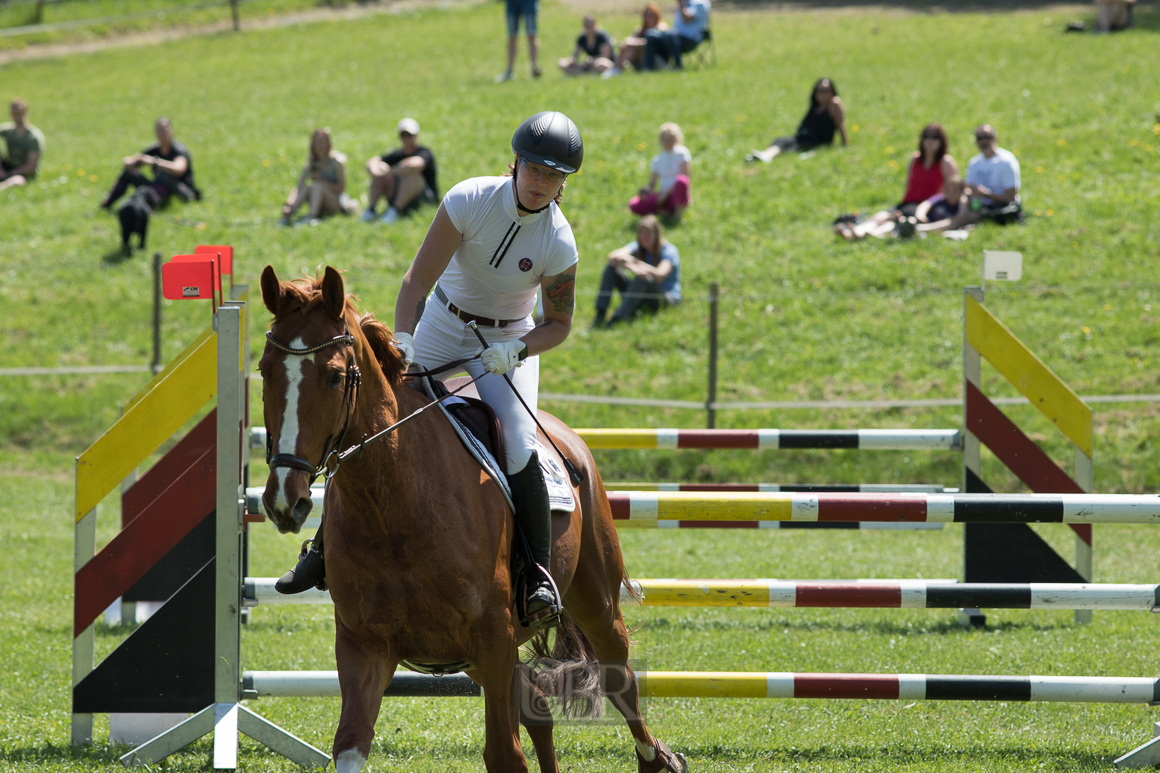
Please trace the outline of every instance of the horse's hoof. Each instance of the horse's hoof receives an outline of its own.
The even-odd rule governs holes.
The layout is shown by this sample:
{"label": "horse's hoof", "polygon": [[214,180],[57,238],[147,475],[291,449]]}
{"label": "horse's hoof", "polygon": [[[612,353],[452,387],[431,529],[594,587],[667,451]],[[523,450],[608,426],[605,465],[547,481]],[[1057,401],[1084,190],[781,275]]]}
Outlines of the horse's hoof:
{"label": "horse's hoof", "polygon": [[665,771],[672,773],[687,773],[688,769],[687,761],[683,754],[673,752],[662,742],[654,737],[655,748],[657,753],[653,761],[645,761],[637,750],[638,773],[661,773]]}

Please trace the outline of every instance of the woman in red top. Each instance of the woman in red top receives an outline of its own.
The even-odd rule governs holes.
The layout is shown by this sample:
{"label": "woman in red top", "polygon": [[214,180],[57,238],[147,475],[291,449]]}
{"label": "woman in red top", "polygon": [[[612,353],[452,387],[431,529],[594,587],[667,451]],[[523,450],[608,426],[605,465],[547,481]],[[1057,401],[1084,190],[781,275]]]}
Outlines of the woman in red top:
{"label": "woman in red top", "polygon": [[854,225],[842,222],[835,225],[835,232],[850,241],[872,236],[883,237],[893,234],[897,220],[914,217],[919,204],[934,196],[945,193],[944,182],[958,175],[957,164],[947,152],[948,144],[946,133],[938,123],[929,123],[921,132],[918,149],[913,155],[908,169],[907,186],[903,201],[890,211],[881,211],[865,221]]}

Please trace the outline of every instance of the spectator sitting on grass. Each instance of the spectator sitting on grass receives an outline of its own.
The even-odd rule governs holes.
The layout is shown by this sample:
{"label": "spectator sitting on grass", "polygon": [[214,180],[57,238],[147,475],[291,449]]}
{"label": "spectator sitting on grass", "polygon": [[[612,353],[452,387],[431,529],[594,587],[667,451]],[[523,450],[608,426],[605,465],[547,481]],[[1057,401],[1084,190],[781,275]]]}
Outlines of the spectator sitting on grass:
{"label": "spectator sitting on grass", "polygon": [[12,121],[0,125],[0,136],[4,139],[6,147],[6,155],[0,156],[0,191],[10,187],[23,186],[28,181],[35,178],[39,162],[45,149],[45,140],[41,131],[27,121],[28,111],[27,101],[20,99],[14,99],[10,106]]}
{"label": "spectator sitting on grass", "polygon": [[654,70],[659,68],[658,58],[670,64],[676,69],[682,69],[681,56],[696,48],[702,41],[708,26],[711,7],[710,0],[680,0],[675,15],[673,27],[669,31],[653,30],[645,34],[647,43],[644,58],[643,69]]}
{"label": "spectator sitting on grass", "polygon": [[655,2],[651,2],[643,9],[641,26],[621,42],[619,52],[611,68],[602,73],[601,78],[608,78],[620,74],[625,66],[630,64],[635,69],[640,69],[643,63],[645,50],[647,45],[646,35],[652,30],[663,31],[668,30],[668,26],[661,18],[660,7]]}
{"label": "spectator sitting on grass", "polygon": [[566,75],[600,74],[611,68],[613,55],[612,40],[605,30],[598,28],[595,17],[590,14],[583,18],[583,30],[577,39],[572,57],[559,60],[559,66]]}
{"label": "spectator sitting on grass", "polygon": [[669,122],[660,127],[659,140],[663,150],[652,159],[650,166],[651,172],[647,187],[639,189],[639,194],[630,200],[629,207],[634,214],[645,215],[661,212],[669,215],[677,222],[690,201],[690,171],[691,153],[683,144],[683,136],[679,125]]}
{"label": "spectator sitting on grass", "polygon": [[[842,221],[835,224],[834,231],[851,242],[869,236],[883,237],[894,234],[896,224],[906,218],[916,217],[916,211],[921,203],[938,194],[944,193],[944,182],[958,176],[957,164],[947,152],[948,144],[946,133],[938,123],[930,123],[922,130],[917,150],[912,157],[908,170],[907,185],[902,202],[890,211],[881,211],[861,223],[853,224]],[[953,199],[957,206],[957,194]]]}
{"label": "spectator sitting on grass", "polygon": [[389,206],[378,222],[394,224],[401,215],[412,213],[423,203],[439,204],[440,199],[437,186],[435,159],[431,150],[419,144],[420,125],[414,118],[404,118],[396,125],[402,147],[380,157],[373,157],[366,162],[366,169],[371,178],[367,208],[362,215],[363,222],[375,221],[375,210],[379,199],[384,198]]}
{"label": "spectator sitting on grass", "polygon": [[[201,200],[201,192],[195,187],[191,158],[188,148],[175,139],[172,123],[166,116],[155,121],[156,144],[123,159],[123,172],[100,205],[109,210],[132,186],[136,189],[145,188],[155,192],[156,196],[149,195],[150,200],[157,199],[151,208],[155,209],[167,202],[170,196],[176,195],[186,201]],[[148,178],[140,170],[144,167],[152,168],[153,178]]]}
{"label": "spectator sitting on grass", "polygon": [[654,314],[661,306],[677,305],[681,302],[680,259],[677,248],[663,238],[663,228],[655,216],[647,215],[638,222],[636,240],[609,254],[596,301],[596,315],[593,328],[604,327],[614,288],[621,293],[621,303],[607,323],[608,327],[630,320],[642,309]]}
{"label": "spectator sitting on grass", "polygon": [[988,220],[1004,225],[1023,220],[1019,192],[1021,184],[1020,167],[1014,154],[996,145],[996,131],[990,124],[982,124],[975,130],[975,137],[980,153],[969,160],[965,180],[966,184],[964,199],[955,215],[950,220],[946,228],[932,228],[928,230],[957,230],[984,220]]}
{"label": "spectator sitting on grass", "polygon": [[314,221],[326,216],[340,213],[347,214],[357,210],[357,205],[346,193],[345,164],[346,156],[333,148],[329,128],[315,130],[311,136],[308,159],[295,185],[282,208],[282,223],[290,226],[295,213],[304,204],[308,203],[308,214],[301,219],[298,224]]}
{"label": "spectator sitting on grass", "polygon": [[797,131],[793,137],[780,137],[773,140],[765,150],[755,150],[745,156],[747,161],[761,161],[767,164],[780,154],[788,152],[805,152],[824,145],[832,145],[835,131],[840,133],[843,147],[849,145],[844,123],[845,117],[845,108],[832,81],[827,78],[821,78],[816,83],[811,93],[810,106]]}

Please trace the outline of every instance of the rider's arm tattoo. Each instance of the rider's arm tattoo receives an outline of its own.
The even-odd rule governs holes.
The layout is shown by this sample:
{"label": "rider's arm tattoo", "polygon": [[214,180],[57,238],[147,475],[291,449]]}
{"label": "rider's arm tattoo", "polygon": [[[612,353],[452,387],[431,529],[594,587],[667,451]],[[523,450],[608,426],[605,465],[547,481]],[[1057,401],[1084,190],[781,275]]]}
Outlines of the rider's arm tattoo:
{"label": "rider's arm tattoo", "polygon": [[537,328],[544,328],[551,325],[556,323],[556,320],[549,319],[545,319],[534,326]]}
{"label": "rider's arm tattoo", "polygon": [[415,319],[414,319],[416,326],[422,317],[424,312],[426,299],[422,297],[418,302],[416,306],[415,313]]}
{"label": "rider's arm tattoo", "polygon": [[574,310],[575,278],[575,271],[558,274],[546,289],[545,296],[551,301],[554,312],[572,315]]}

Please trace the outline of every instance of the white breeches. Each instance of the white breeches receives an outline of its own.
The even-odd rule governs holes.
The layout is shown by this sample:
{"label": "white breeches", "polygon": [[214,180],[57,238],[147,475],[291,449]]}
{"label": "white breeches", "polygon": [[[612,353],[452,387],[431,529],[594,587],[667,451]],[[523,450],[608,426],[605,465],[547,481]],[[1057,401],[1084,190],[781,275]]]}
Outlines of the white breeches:
{"label": "white breeches", "polygon": [[[417,367],[427,369],[477,354],[483,347],[470,327],[456,317],[432,295],[427,301],[424,312],[414,334],[415,363]],[[537,427],[532,417],[516,397],[502,376],[488,373],[475,384],[481,399],[493,409],[502,423],[507,473],[514,474],[525,468],[534,449]],[[537,411],[538,381],[538,356],[531,356],[507,374],[531,411]],[[479,326],[479,330],[488,344],[517,340],[535,326],[529,318],[502,328]],[[465,371],[473,378],[487,371],[478,359],[438,375],[438,379],[443,380]]]}

